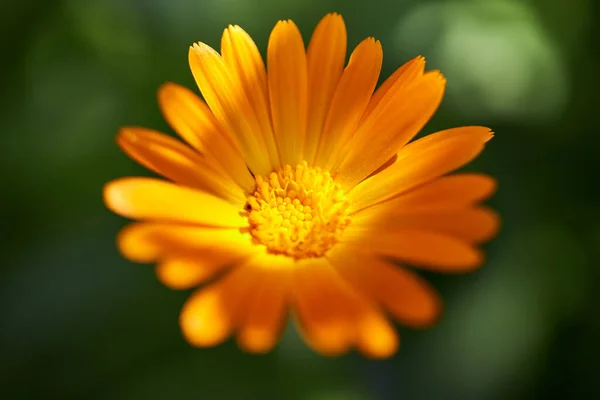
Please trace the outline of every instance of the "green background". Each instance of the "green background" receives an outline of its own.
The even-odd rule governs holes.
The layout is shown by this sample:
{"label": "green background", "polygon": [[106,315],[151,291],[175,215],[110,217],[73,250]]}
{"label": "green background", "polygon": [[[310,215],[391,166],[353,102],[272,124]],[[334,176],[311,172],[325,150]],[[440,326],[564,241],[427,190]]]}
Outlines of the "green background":
{"label": "green background", "polygon": [[[310,400],[411,399],[600,399],[599,367],[600,343],[599,293],[600,223],[599,138],[600,54],[597,46],[599,7],[597,0],[465,0],[443,1],[397,0],[348,1],[266,0],[3,0],[0,6],[2,57],[0,168],[2,175],[0,302],[0,399],[289,399]],[[114,245],[115,233],[126,221],[107,212],[101,201],[101,186],[115,176],[147,174],[119,151],[113,140],[119,125],[140,125],[170,132],[156,106],[156,89],[167,80],[195,88],[187,62],[188,45],[199,40],[217,48],[222,30],[229,24],[240,24],[253,36],[264,54],[269,32],[278,19],[294,19],[307,39],[321,16],[330,11],[340,12],[348,25],[350,48],[369,35],[381,40],[385,51],[383,77],[419,53],[427,57],[429,69],[441,69],[448,79],[446,99],[425,132],[463,125],[489,125],[497,134],[469,169],[487,172],[499,178],[499,191],[489,203],[503,215],[503,228],[497,239],[485,246],[489,260],[482,270],[465,276],[426,274],[445,298],[445,313],[440,323],[426,332],[400,328],[402,343],[399,353],[388,361],[371,361],[354,354],[334,359],[321,358],[307,350],[293,329],[288,329],[278,348],[267,356],[246,355],[231,342],[213,349],[193,349],[183,341],[177,326],[178,313],[188,293],[169,290],[158,283],[150,266],[131,264],[120,257]]]}

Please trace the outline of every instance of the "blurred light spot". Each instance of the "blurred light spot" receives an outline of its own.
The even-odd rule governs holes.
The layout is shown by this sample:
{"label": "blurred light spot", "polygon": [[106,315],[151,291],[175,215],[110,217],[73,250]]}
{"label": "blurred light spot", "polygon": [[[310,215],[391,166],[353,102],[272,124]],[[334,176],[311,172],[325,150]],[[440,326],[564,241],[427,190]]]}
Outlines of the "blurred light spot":
{"label": "blurred light spot", "polygon": [[448,77],[448,99],[463,113],[470,116],[486,116],[509,119],[526,120],[554,119],[559,118],[567,100],[567,78],[558,52],[536,17],[535,11],[528,4],[509,0],[498,0],[483,2],[456,2],[419,5],[398,24],[396,36],[396,47],[406,57],[423,54]]}

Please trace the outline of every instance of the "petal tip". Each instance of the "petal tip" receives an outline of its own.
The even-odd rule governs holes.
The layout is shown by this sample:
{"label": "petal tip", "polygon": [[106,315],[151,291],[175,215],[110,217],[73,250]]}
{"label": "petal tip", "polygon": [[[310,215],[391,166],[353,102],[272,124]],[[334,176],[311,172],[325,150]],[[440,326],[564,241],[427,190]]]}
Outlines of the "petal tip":
{"label": "petal tip", "polygon": [[216,52],[213,48],[202,42],[194,42],[190,47],[190,54],[194,54],[201,55],[207,53],[216,53]]}
{"label": "petal tip", "polygon": [[365,42],[368,42],[373,44],[374,45],[382,46],[379,40],[374,37],[367,37],[365,40]]}
{"label": "petal tip", "polygon": [[115,138],[117,143],[121,148],[123,143],[124,142],[135,142],[138,138],[138,137],[135,133],[135,127],[128,126],[124,126],[119,129]]}
{"label": "petal tip", "polygon": [[486,259],[484,252],[482,250],[474,248],[472,253],[470,257],[465,260],[463,264],[466,272],[476,271],[483,267],[485,263]]}
{"label": "petal tip", "polygon": [[291,19],[286,19],[282,20],[278,20],[275,26],[275,28],[282,28],[286,27],[291,24],[293,24],[295,25]]}
{"label": "petal tip", "polygon": [[120,199],[120,194],[119,185],[127,178],[119,178],[106,183],[103,187],[102,192],[103,201],[107,208],[113,212],[118,214]]}
{"label": "petal tip", "polygon": [[273,335],[268,331],[256,329],[247,329],[249,330],[244,330],[237,335],[236,340],[239,348],[249,353],[258,354],[265,354],[271,351],[276,344],[276,340],[274,340]]}
{"label": "petal tip", "polygon": [[117,248],[123,257],[133,262],[144,264],[154,262],[158,258],[159,252],[156,247],[148,243],[147,238],[147,233],[144,225],[140,223],[133,223],[124,227],[118,232],[116,240]]}
{"label": "petal tip", "polygon": [[165,81],[159,86],[158,90],[164,90],[171,87],[176,86],[176,84],[170,81]]}
{"label": "petal tip", "polygon": [[417,64],[420,67],[423,71],[426,64],[426,59],[424,55],[418,54],[412,61],[411,59],[411,63]]}
{"label": "petal tip", "polygon": [[447,80],[440,70],[433,70],[429,71],[425,74],[431,76],[432,78],[442,83],[443,84],[445,84]]}

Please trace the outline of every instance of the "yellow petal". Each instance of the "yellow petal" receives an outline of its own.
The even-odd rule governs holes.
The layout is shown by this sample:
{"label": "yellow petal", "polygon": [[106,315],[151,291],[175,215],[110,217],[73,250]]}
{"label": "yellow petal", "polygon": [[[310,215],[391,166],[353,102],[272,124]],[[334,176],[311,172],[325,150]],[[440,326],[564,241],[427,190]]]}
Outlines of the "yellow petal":
{"label": "yellow petal", "polygon": [[205,289],[202,289],[195,293],[186,303],[180,315],[180,323],[183,334],[188,342],[196,346],[203,347],[209,347],[219,344],[224,341],[230,336],[232,329],[232,316],[233,310],[232,297],[228,295],[223,284],[220,282]]}
{"label": "yellow petal", "polygon": [[343,148],[343,144],[347,143],[351,138],[355,128],[369,101],[377,83],[382,63],[383,53],[380,42],[372,38],[368,38],[361,42],[352,53],[348,65],[345,69],[337,86],[321,137],[315,161],[315,165],[327,170],[333,166],[335,159]]}
{"label": "yellow petal", "polygon": [[[499,227],[499,216],[493,211],[485,207],[473,208],[430,210],[420,208],[415,210],[411,209],[393,208],[376,206],[359,213],[353,220],[353,224],[371,228],[382,234],[388,229],[412,229],[435,232],[451,236],[455,236],[470,243],[482,243],[496,235]],[[381,211],[377,208],[386,208]],[[387,206],[388,202],[383,204]]]}
{"label": "yellow petal", "polygon": [[314,159],[330,105],[343,70],[346,56],[347,40],[346,28],[342,18],[339,14],[333,13],[325,16],[316,27],[309,43],[307,52],[308,74],[308,113],[306,139],[304,153],[304,159],[314,166]]}
{"label": "yellow petal", "polygon": [[268,152],[258,121],[250,103],[245,93],[243,85],[218,53],[204,43],[197,43],[189,50],[189,60],[191,69],[197,84],[206,101],[219,122],[233,135],[248,166],[255,175],[265,175],[271,172],[273,168],[268,157],[264,157]]}
{"label": "yellow petal", "polygon": [[208,107],[198,96],[188,89],[173,83],[166,83],[158,91],[159,104],[165,118],[170,125],[183,139],[207,158],[215,161],[223,172],[230,176],[237,184],[248,192],[254,189],[254,180],[249,172],[240,152],[231,136],[223,130]]}
{"label": "yellow petal", "polygon": [[221,44],[221,50],[223,58],[230,68],[232,72],[241,83],[248,98],[260,127],[261,132],[268,151],[268,155],[273,166],[279,166],[280,162],[272,128],[268,96],[267,77],[263,60],[257,47],[253,40],[241,27],[230,25],[223,33]]}
{"label": "yellow petal", "polygon": [[211,278],[226,267],[231,266],[233,262],[238,262],[244,258],[244,254],[225,251],[221,251],[218,248],[214,249],[210,249],[201,253],[170,256],[156,266],[156,271],[158,279],[167,286],[173,289],[188,289],[197,286]]}
{"label": "yellow petal", "polygon": [[291,270],[293,266],[293,260],[288,257],[280,257],[266,254],[255,258],[248,263],[258,270],[262,278],[253,291],[253,295],[249,298],[246,315],[242,317],[237,337],[238,346],[251,353],[266,353],[274,347],[278,340],[285,321],[286,310],[289,300],[289,295],[291,288]]}
{"label": "yellow petal", "polygon": [[220,227],[243,227],[248,226],[248,220],[241,215],[240,209],[221,199],[206,193],[153,178],[121,178],[108,183],[104,189],[104,199],[107,207],[116,213],[125,217],[136,219],[146,219],[169,222],[178,222]]}
{"label": "yellow petal", "polygon": [[[439,72],[433,71],[415,79],[406,81],[400,77],[382,98],[376,107],[357,129],[349,150],[340,166],[336,179],[344,186],[348,188],[352,187],[372,173],[392,157],[423,128],[437,109],[442,99],[445,86],[445,80]],[[409,67],[407,73],[413,72]]]}
{"label": "yellow petal", "polygon": [[383,259],[370,252],[376,250],[365,246],[364,253],[357,253],[354,247],[346,244],[338,244],[328,253],[327,257],[340,275],[361,292],[378,302],[385,308],[397,319],[404,324],[417,327],[430,325],[437,319],[441,311],[441,301],[439,297],[429,284],[414,273],[398,266],[393,266]]}
{"label": "yellow petal", "polygon": [[491,138],[492,134],[488,128],[480,127],[462,127],[436,133],[417,140],[404,147],[397,155],[397,160],[390,166],[381,172],[363,181],[353,188],[348,194],[353,203],[353,210],[357,211],[391,198],[452,171],[464,165],[476,157],[483,149],[485,143]]}
{"label": "yellow petal", "polygon": [[151,170],[177,183],[206,191],[222,198],[239,207],[243,206],[246,201],[246,197],[242,189],[230,178],[216,169],[214,164],[210,162],[196,152],[177,140],[154,131],[143,128],[130,128],[122,128],[117,138],[117,143],[130,157]]}
{"label": "yellow petal", "polygon": [[268,81],[272,120],[276,140],[282,165],[296,166],[302,159],[302,154],[306,130],[307,106],[307,60],[301,33],[292,21],[279,21],[274,28],[269,39],[267,55]]}
{"label": "yellow petal", "polygon": [[190,344],[200,347],[210,347],[221,343],[231,335],[237,324],[238,319],[247,299],[256,283],[256,273],[249,268],[239,267],[230,272],[226,277],[204,289],[200,289],[189,298],[182,310],[180,316],[180,323],[183,335]]}
{"label": "yellow petal", "polygon": [[411,265],[425,269],[448,272],[462,272],[471,271],[479,267],[483,262],[483,254],[466,241],[445,234],[422,230],[398,227],[391,225],[380,225],[377,229],[363,228],[359,226],[352,226],[346,229],[340,242],[350,245],[359,246],[375,254],[396,258]]}
{"label": "yellow petal", "polygon": [[173,255],[190,254],[201,254],[208,251],[237,254],[241,257],[248,255],[260,250],[260,246],[253,245],[251,236],[247,233],[243,233],[236,229],[225,229],[170,223],[145,222],[131,224],[127,226],[120,232],[117,240],[119,249],[125,257],[135,262],[146,263],[153,262]]}

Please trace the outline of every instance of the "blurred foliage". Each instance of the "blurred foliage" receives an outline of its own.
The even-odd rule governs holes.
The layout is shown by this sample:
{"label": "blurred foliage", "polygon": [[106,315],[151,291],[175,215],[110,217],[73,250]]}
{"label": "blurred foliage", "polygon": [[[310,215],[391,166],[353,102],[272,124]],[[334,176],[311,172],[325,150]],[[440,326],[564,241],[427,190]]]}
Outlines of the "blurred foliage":
{"label": "blurred foliage", "polygon": [[[0,285],[0,399],[169,399],[173,398],[345,400],[376,399],[465,399],[600,398],[600,387],[596,375],[600,346],[600,320],[595,305],[599,304],[600,208],[598,117],[600,53],[598,48],[600,8],[596,0],[424,0],[319,0],[170,0],[4,0],[0,6],[3,62],[0,158],[3,209]],[[156,106],[156,89],[167,80],[194,87],[187,63],[187,47],[198,40],[217,47],[223,27],[238,23],[252,34],[263,51],[275,20],[289,18],[297,22],[307,39],[319,19],[329,11],[341,12],[348,26],[351,47],[369,35],[382,40],[385,53],[383,77],[417,54],[426,55],[429,68],[441,69],[448,78],[447,98],[425,132],[447,127],[474,124],[491,126],[497,134],[483,155],[470,168],[497,176],[501,188],[490,204],[502,213],[505,226],[500,236],[487,246],[488,264],[479,272],[462,277],[426,274],[446,299],[445,316],[433,330],[414,332],[400,327],[404,344],[396,357],[386,361],[368,361],[354,354],[335,359],[320,358],[307,350],[291,327],[277,350],[263,357],[243,354],[231,343],[209,350],[191,349],[180,336],[176,318],[187,293],[170,291],[157,282],[150,268],[123,261],[114,246],[115,231],[126,222],[106,211],[101,200],[101,186],[113,177],[147,173],[118,151],[113,138],[120,125],[142,125],[170,132]]]}

